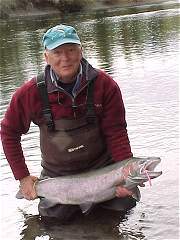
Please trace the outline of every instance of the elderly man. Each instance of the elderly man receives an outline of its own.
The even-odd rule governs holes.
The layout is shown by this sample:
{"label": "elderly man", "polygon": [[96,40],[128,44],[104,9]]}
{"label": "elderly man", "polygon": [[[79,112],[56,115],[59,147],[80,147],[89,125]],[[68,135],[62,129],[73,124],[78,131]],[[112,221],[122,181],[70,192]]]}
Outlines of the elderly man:
{"label": "elderly man", "polygon": [[[76,31],[72,26],[62,25],[57,25],[46,32],[43,37],[44,54],[47,64],[43,74],[41,74],[22,85],[14,94],[2,122],[2,143],[6,157],[10,165],[15,178],[20,181],[20,189],[24,197],[29,200],[34,200],[37,196],[34,187],[34,183],[37,177],[31,175],[27,167],[20,142],[21,135],[27,133],[31,122],[39,126],[40,132],[40,147],[42,155],[42,169],[41,178],[74,174],[105,166],[115,161],[121,161],[133,156],[131,150],[126,128],[125,111],[123,102],[120,90],[117,84],[109,75],[102,71],[94,68],[83,58],[81,43]],[[39,205],[39,211],[41,216],[54,217],[63,220],[70,219],[79,210],[79,206],[63,205],[61,204],[51,207],[46,199],[41,199]],[[135,206],[135,202],[131,197],[131,192],[120,186],[117,189],[117,197],[110,201],[99,204],[103,207],[119,210],[125,210]]]}

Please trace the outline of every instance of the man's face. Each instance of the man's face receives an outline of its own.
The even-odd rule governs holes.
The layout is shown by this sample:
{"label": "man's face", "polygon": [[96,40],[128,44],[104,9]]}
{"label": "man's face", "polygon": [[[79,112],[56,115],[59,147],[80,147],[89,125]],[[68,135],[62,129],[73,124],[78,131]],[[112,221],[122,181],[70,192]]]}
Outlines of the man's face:
{"label": "man's face", "polygon": [[82,49],[80,45],[76,44],[71,44],[67,43],[69,44],[64,44],[52,50],[46,50],[45,53],[45,57],[47,64],[51,65],[52,68],[61,79],[62,81],[66,83],[71,82],[74,80],[74,76],[77,74],[82,56]]}

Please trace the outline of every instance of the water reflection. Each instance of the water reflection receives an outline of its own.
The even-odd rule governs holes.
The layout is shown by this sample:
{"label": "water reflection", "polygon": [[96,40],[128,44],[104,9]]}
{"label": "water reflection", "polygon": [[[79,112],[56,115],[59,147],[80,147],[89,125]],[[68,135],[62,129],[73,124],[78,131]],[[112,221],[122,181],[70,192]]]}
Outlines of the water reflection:
{"label": "water reflection", "polygon": [[[82,215],[76,216],[76,219],[72,222],[66,224],[62,224],[57,222],[50,222],[46,223],[37,215],[32,215],[24,214],[25,222],[24,220],[24,225],[23,229],[21,233],[21,240],[44,239],[48,239],[65,240],[69,239],[78,240],[101,240],[103,235],[104,240],[111,240],[119,239],[119,222],[126,219],[126,213],[121,214],[113,211],[108,210],[96,209],[94,212],[85,217]],[[125,238],[120,238],[123,239]]]}
{"label": "water reflection", "polygon": [[[169,45],[169,40],[174,38],[179,30],[179,19],[178,10],[175,9],[171,11],[159,11],[154,18],[151,13],[145,13],[126,16],[103,17],[97,15],[90,28],[85,24],[86,30],[84,32],[83,23],[76,23],[75,26],[77,27],[83,43],[86,55],[90,58],[94,56],[98,59],[100,67],[102,67],[112,73],[113,63],[113,59],[118,55],[123,55],[125,59],[130,60],[134,54],[139,55],[146,55],[146,52],[159,52],[159,50],[166,51]],[[23,22],[7,22],[1,25],[0,31],[1,35],[0,42],[0,54],[1,58],[0,73],[0,78],[2,86],[1,88],[4,95],[8,92],[2,87],[6,85],[6,89],[12,88],[14,89],[24,81],[41,71],[44,65],[42,62],[43,54],[42,55],[43,50],[41,44],[41,38],[44,31],[52,24],[56,24],[59,20],[39,21],[33,23],[26,20],[26,26],[24,26]],[[89,42],[90,39],[94,41],[90,45]]]}

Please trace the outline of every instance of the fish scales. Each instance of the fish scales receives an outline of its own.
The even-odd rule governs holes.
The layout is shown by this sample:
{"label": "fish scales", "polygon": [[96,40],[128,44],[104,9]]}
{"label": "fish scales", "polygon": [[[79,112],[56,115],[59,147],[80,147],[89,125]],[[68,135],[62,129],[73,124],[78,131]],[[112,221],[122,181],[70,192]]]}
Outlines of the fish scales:
{"label": "fish scales", "polygon": [[[42,197],[46,197],[49,191],[51,194],[51,201],[55,200],[57,195],[59,195],[59,202],[63,204],[81,204],[85,202],[91,202],[89,201],[95,202],[99,201],[99,195],[101,195],[100,199],[104,199],[103,194],[107,195],[106,192],[108,188],[112,188],[116,182],[116,184],[121,183],[121,172],[118,167],[117,169],[107,172],[103,173],[99,172],[98,175],[88,175],[90,176],[85,175],[80,177],[76,176],[70,176],[73,178],[65,177],[59,177],[50,179],[46,179],[41,181],[37,184],[36,188],[38,195]],[[56,186],[52,194],[52,185]],[[115,189],[114,187],[113,195],[115,196]],[[46,192],[44,191],[46,187]]]}

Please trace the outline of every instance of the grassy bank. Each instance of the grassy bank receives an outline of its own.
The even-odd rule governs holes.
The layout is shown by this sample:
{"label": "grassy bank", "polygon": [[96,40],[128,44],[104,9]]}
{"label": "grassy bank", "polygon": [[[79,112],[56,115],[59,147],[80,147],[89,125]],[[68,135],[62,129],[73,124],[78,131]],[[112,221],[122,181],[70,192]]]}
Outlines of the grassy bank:
{"label": "grassy bank", "polygon": [[62,13],[62,14],[71,12],[75,12],[83,10],[94,9],[99,9],[103,8],[105,9],[114,6],[120,7],[119,6],[125,7],[128,6],[132,6],[148,4],[157,3],[168,2],[164,0],[0,0],[0,18],[7,18],[11,16],[12,15],[17,14],[32,15],[39,11],[40,15],[42,14],[45,9],[44,15],[46,12],[48,15],[48,11],[58,11]]}
{"label": "grassy bank", "polygon": [[53,10],[59,11],[63,13],[80,11],[87,6],[94,3],[96,1],[94,0],[0,0],[0,16],[1,18],[5,18],[15,12],[22,12],[27,13],[39,10],[39,11],[48,10],[52,11]]}
{"label": "grassy bank", "polygon": [[0,0],[0,8],[2,11],[9,10],[9,11],[14,10],[23,10],[27,11],[30,9],[37,8],[41,9],[48,8],[57,8],[62,10],[63,11],[78,11],[80,10],[87,5],[91,4],[92,3],[96,1],[94,0]]}

